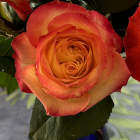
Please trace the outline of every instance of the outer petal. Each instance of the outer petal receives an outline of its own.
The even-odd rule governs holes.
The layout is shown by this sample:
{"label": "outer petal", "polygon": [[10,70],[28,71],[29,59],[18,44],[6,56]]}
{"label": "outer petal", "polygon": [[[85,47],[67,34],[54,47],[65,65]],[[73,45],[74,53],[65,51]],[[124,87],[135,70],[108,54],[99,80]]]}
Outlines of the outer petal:
{"label": "outer petal", "polygon": [[[51,20],[55,17],[63,13],[69,12],[72,13],[80,13],[86,15],[88,17],[90,17],[89,13],[86,10],[86,9],[80,6],[73,4],[64,2],[60,2],[54,1],[40,6],[32,13],[28,20],[27,25],[27,35],[30,41],[35,48],[36,48],[39,37],[44,35],[48,33],[48,25]],[[67,24],[66,21],[65,24]]]}
{"label": "outer petal", "polygon": [[32,12],[32,10],[30,6],[30,0],[0,0],[0,2],[4,2],[3,1],[8,3],[11,7],[13,7],[15,11],[16,11],[18,15],[22,20],[26,20],[28,15]]}
{"label": "outer petal", "polygon": [[55,116],[61,116],[74,115],[80,112],[89,102],[89,95],[88,93],[82,94],[84,95],[80,98],[77,98],[65,100],[61,100],[51,96],[45,92],[43,91],[42,86],[39,81],[38,77],[36,76],[35,65],[31,65],[24,68],[24,69],[22,73],[22,78],[24,81],[29,87],[37,97],[42,103],[44,106],[48,115]]}
{"label": "outer petal", "polygon": [[[93,33],[97,35],[101,35],[100,34],[98,29],[92,21],[91,19],[87,18],[84,14],[76,13],[64,13],[56,17],[49,23],[48,28],[49,32],[55,29],[56,29],[61,26],[65,25],[66,23],[69,24],[73,25],[74,26],[78,29],[83,29],[89,33]],[[67,18],[68,17],[70,18]]]}
{"label": "outer petal", "polygon": [[14,60],[15,58],[16,74],[15,76],[19,84],[19,88],[20,87],[22,91],[29,93],[31,93],[31,91],[30,90],[22,80],[21,77],[21,73],[24,68],[25,67],[31,64],[35,64],[36,62],[36,50],[30,43],[26,35],[26,33],[21,33],[23,34],[18,35],[13,41],[11,45],[12,45],[12,46],[15,51],[14,55],[13,56]]}
{"label": "outer petal", "polygon": [[129,18],[129,22],[126,32],[126,36],[125,36],[123,41],[126,53],[126,62],[130,71],[132,72],[132,76],[137,80],[140,81],[140,7],[138,7],[137,10],[133,16]]}
{"label": "outer petal", "polygon": [[128,69],[125,63],[125,62],[121,56],[117,53],[116,53],[115,57],[115,61],[114,68],[111,74],[107,80],[101,84],[95,86],[89,91],[90,97],[90,101],[88,105],[83,111],[83,112],[87,110],[100,101],[104,98],[111,94],[112,93],[119,90],[124,86],[126,85],[129,78],[131,74]]}
{"label": "outer petal", "polygon": [[[89,12],[91,16],[93,21],[94,21],[100,25],[101,25],[102,29],[100,31],[103,36],[103,38],[106,42],[108,39],[113,39],[115,47],[116,47],[116,51],[119,53],[121,53],[122,49],[122,40],[118,34],[117,36],[117,34],[114,30],[111,23],[109,21],[106,17],[95,11],[89,11]],[[102,33],[102,32],[103,28],[106,32],[104,36]]]}

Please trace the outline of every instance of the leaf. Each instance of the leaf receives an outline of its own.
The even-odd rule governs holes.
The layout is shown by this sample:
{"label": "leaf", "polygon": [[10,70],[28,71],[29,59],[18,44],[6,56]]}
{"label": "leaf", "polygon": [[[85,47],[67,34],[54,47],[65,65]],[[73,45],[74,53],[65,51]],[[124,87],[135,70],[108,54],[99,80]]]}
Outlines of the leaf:
{"label": "leaf", "polygon": [[4,88],[6,83],[7,73],[3,72],[0,71],[0,87]]}
{"label": "leaf", "polygon": [[0,30],[6,33],[7,34],[13,34],[11,30],[5,25],[2,19],[0,19]]}
{"label": "leaf", "polygon": [[5,86],[7,90],[8,95],[9,94],[12,93],[14,91],[18,88],[18,84],[16,79],[14,79],[16,78],[11,76],[11,75],[4,72],[0,72],[0,87],[4,88]]}
{"label": "leaf", "polygon": [[2,5],[5,12],[8,17],[13,24],[20,28],[20,29],[24,27],[26,23],[26,21],[21,20],[15,11],[10,5],[5,2],[2,2]]}
{"label": "leaf", "polygon": [[10,20],[6,14],[0,1],[0,16],[9,21],[10,21]]}
{"label": "leaf", "polygon": [[85,2],[91,1],[92,2],[94,1],[96,5],[100,12],[105,14],[108,13],[115,13],[126,10],[131,7],[135,5],[135,4],[139,2],[139,0],[85,0]]}
{"label": "leaf", "polygon": [[111,111],[113,107],[113,103],[111,98],[112,97],[108,96],[100,102],[85,112],[82,112],[73,116],[55,117],[51,116],[47,116],[45,110],[43,106],[38,99],[36,99],[32,114],[31,122],[30,125],[30,129],[29,138],[32,140],[71,140],[80,138],[88,135],[94,133],[94,131],[95,131],[103,126],[107,121],[110,115]]}
{"label": "leaf", "polygon": [[16,79],[14,79],[16,78],[11,76],[11,75],[8,75],[7,77],[5,86],[7,90],[8,95],[9,94],[16,90],[17,88],[18,90],[18,84]]}
{"label": "leaf", "polygon": [[16,71],[15,68],[14,61],[12,57],[2,56],[0,56],[0,71],[3,71],[7,73],[12,75],[13,76],[14,76]]}
{"label": "leaf", "polygon": [[11,46],[11,41],[12,43],[13,38],[6,38],[2,36],[0,36],[0,56],[13,56],[11,55],[15,52],[14,51]]}
{"label": "leaf", "polygon": [[10,36],[14,36],[14,34],[11,29],[7,27],[4,23],[2,19],[0,19],[0,31],[2,31],[5,35]]}

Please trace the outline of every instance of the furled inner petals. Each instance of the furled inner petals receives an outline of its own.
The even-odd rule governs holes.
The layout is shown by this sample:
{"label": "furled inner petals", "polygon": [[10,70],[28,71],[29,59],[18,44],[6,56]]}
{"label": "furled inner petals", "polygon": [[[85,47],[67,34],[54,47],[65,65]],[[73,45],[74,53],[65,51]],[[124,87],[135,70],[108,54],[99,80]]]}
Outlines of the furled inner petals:
{"label": "furled inner petals", "polygon": [[[65,75],[66,78],[70,78],[71,80],[71,78],[76,76],[77,74],[78,76],[78,72],[83,70],[81,70],[81,69],[85,69],[81,67],[82,66],[85,64],[86,57],[85,54],[87,53],[83,52],[82,54],[82,50],[83,50],[85,49],[81,49],[81,46],[77,46],[76,44],[76,47],[74,42],[72,43],[75,45],[69,44],[68,45],[68,46],[63,47],[59,48],[56,52],[56,56],[58,61],[60,65],[64,65],[61,67],[63,67],[62,69],[64,70],[64,66],[67,66],[65,67],[66,71],[65,71],[67,75],[67,76]],[[80,70],[79,67],[79,65],[80,66]],[[70,71],[71,68],[71,73]],[[71,76],[73,77],[68,77]],[[66,50],[68,51],[65,51]]]}
{"label": "furled inner petals", "polygon": [[[49,74],[47,71],[45,73],[45,69],[38,65],[41,65],[43,61],[38,64],[37,67],[37,74],[39,77],[40,81],[44,87],[48,88],[49,90],[53,90],[52,92],[48,91],[49,94],[54,94],[53,91],[56,90],[58,91],[57,87],[60,87],[61,89],[66,88],[69,90],[69,88],[73,87],[77,88],[78,85],[84,82],[87,78],[91,80],[95,79],[90,77],[95,77],[96,81],[101,72],[104,68],[104,63],[102,68],[102,66],[97,64],[101,61],[106,61],[106,59],[104,56],[106,51],[101,51],[101,56],[99,55],[100,49],[102,50],[104,44],[102,45],[98,48],[93,35],[93,39],[91,35],[91,34],[83,30],[77,29],[76,28],[71,26],[66,26],[69,27],[64,29],[66,30],[58,30],[53,33],[52,32],[45,36],[41,37],[42,38],[38,48],[40,47],[40,55],[41,53],[41,48],[45,55],[44,59],[47,59],[43,62],[47,61],[51,71]],[[85,92],[86,90],[81,89],[81,93]],[[73,97],[75,93],[72,93],[74,94],[69,97]],[[55,83],[55,87],[51,85]],[[41,43],[42,41],[43,39],[43,43]],[[95,83],[94,81],[93,86]]]}

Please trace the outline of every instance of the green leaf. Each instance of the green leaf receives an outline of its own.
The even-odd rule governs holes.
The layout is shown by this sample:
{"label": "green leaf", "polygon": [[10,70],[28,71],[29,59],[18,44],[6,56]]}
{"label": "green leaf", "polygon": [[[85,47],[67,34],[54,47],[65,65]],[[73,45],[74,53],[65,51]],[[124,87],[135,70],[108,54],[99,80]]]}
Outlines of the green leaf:
{"label": "green leaf", "polygon": [[4,88],[6,83],[7,76],[8,74],[4,72],[1,72],[0,70],[0,87]]}
{"label": "green leaf", "polygon": [[14,61],[12,57],[2,56],[0,56],[0,71],[3,71],[7,73],[12,75],[13,76],[14,76],[16,71],[15,68]]}
{"label": "green leaf", "polygon": [[108,96],[97,104],[85,112],[82,112],[73,116],[55,117],[51,116],[47,116],[45,110],[43,106],[38,99],[36,99],[32,114],[31,122],[30,125],[30,129],[29,138],[32,140],[71,140],[80,138],[88,135],[94,133],[94,131],[95,131],[103,126],[107,121],[109,117],[114,104],[113,104],[112,100],[110,96]]}
{"label": "green leaf", "polygon": [[14,79],[16,78],[11,76],[11,75],[8,75],[6,81],[6,86],[5,84],[7,91],[8,95],[9,94],[16,90],[18,88],[18,84],[16,79]]}
{"label": "green leaf", "polygon": [[3,20],[1,18],[0,20],[0,31],[4,33],[6,37],[7,36],[14,36],[14,34],[10,28],[9,28],[5,25]]}
{"label": "green leaf", "polygon": [[21,20],[15,11],[10,5],[5,2],[2,2],[2,5],[5,12],[8,17],[13,24],[20,28],[20,29],[24,27],[26,23],[26,21]]}
{"label": "green leaf", "polygon": [[18,88],[18,84],[16,79],[14,79],[16,78],[11,76],[11,75],[4,72],[0,72],[0,87],[4,88],[5,86],[7,90],[8,95],[9,94],[12,93],[14,91]]}
{"label": "green leaf", "polygon": [[97,4],[96,5],[100,12],[105,14],[106,13],[115,13],[126,10],[131,7],[135,5],[135,4],[139,2],[139,0],[84,0],[87,2],[89,1],[93,2],[93,1]]}
{"label": "green leaf", "polygon": [[6,38],[2,36],[0,36],[0,56],[13,56],[11,55],[15,52],[14,51],[11,46],[11,41],[12,43],[13,38]]}
{"label": "green leaf", "polygon": [[10,20],[6,14],[0,1],[0,16],[9,21],[10,21]]}

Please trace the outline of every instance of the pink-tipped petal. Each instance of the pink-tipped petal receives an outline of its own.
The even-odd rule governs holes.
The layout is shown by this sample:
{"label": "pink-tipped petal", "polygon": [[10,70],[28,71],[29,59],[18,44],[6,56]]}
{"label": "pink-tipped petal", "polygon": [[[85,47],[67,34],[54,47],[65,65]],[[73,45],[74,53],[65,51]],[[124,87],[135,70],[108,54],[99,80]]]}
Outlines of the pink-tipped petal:
{"label": "pink-tipped petal", "polygon": [[[101,35],[99,33],[99,31],[96,26],[92,23],[92,20],[88,18],[84,15],[79,13],[64,13],[56,17],[49,23],[48,28],[49,31],[54,31],[52,30],[59,28],[57,27],[63,26],[67,23],[68,24],[70,24],[74,26],[78,29],[83,29],[88,32],[91,33],[93,33],[97,35]],[[70,18],[67,18],[68,17]]]}
{"label": "pink-tipped petal", "polygon": [[[120,36],[118,35],[117,34],[114,30],[112,26],[112,25],[107,18],[96,11],[89,11],[89,12],[91,16],[93,21],[100,25],[101,29],[102,28],[101,30],[99,29],[103,37],[103,38],[106,42],[108,39],[113,39],[114,44],[116,48],[116,51],[119,53],[121,53],[122,49],[122,40]],[[107,31],[106,32],[104,35],[102,32],[105,32],[103,30]]]}
{"label": "pink-tipped petal", "polygon": [[30,41],[35,48],[36,48],[39,37],[44,35],[48,33],[48,25],[52,19],[56,17],[57,16],[61,15],[61,14],[66,12],[75,13],[80,13],[86,15],[88,17],[90,17],[89,13],[82,7],[78,5],[73,4],[59,1],[52,1],[54,2],[47,3],[38,7],[31,15],[28,20],[27,25],[27,35]]}
{"label": "pink-tipped petal", "polygon": [[82,98],[77,98],[65,100],[61,100],[51,96],[45,92],[43,91],[42,86],[39,81],[38,77],[36,75],[35,65],[32,65],[25,67],[22,73],[22,78],[24,81],[29,87],[37,97],[42,103],[45,109],[47,114],[51,116],[61,116],[74,115],[80,112],[89,102],[89,94],[87,92],[80,97]]}
{"label": "pink-tipped petal", "polygon": [[120,91],[121,87],[126,85],[129,78],[131,74],[127,67],[125,62],[121,56],[117,53],[115,53],[116,55],[115,54],[114,68],[111,74],[107,80],[101,84],[95,86],[90,90],[88,91],[90,95],[90,101],[88,105],[83,111],[84,112],[103,99],[112,93],[116,91]]}
{"label": "pink-tipped petal", "polygon": [[19,88],[20,87],[22,91],[29,93],[33,93],[30,90],[26,85],[21,78],[21,73],[24,68],[25,67],[31,64],[35,64],[36,62],[36,50],[30,43],[26,35],[26,33],[22,33],[16,37],[12,42],[12,46],[15,51],[14,55],[13,53],[13,58],[15,59],[16,73],[16,75],[15,76],[19,84]]}

